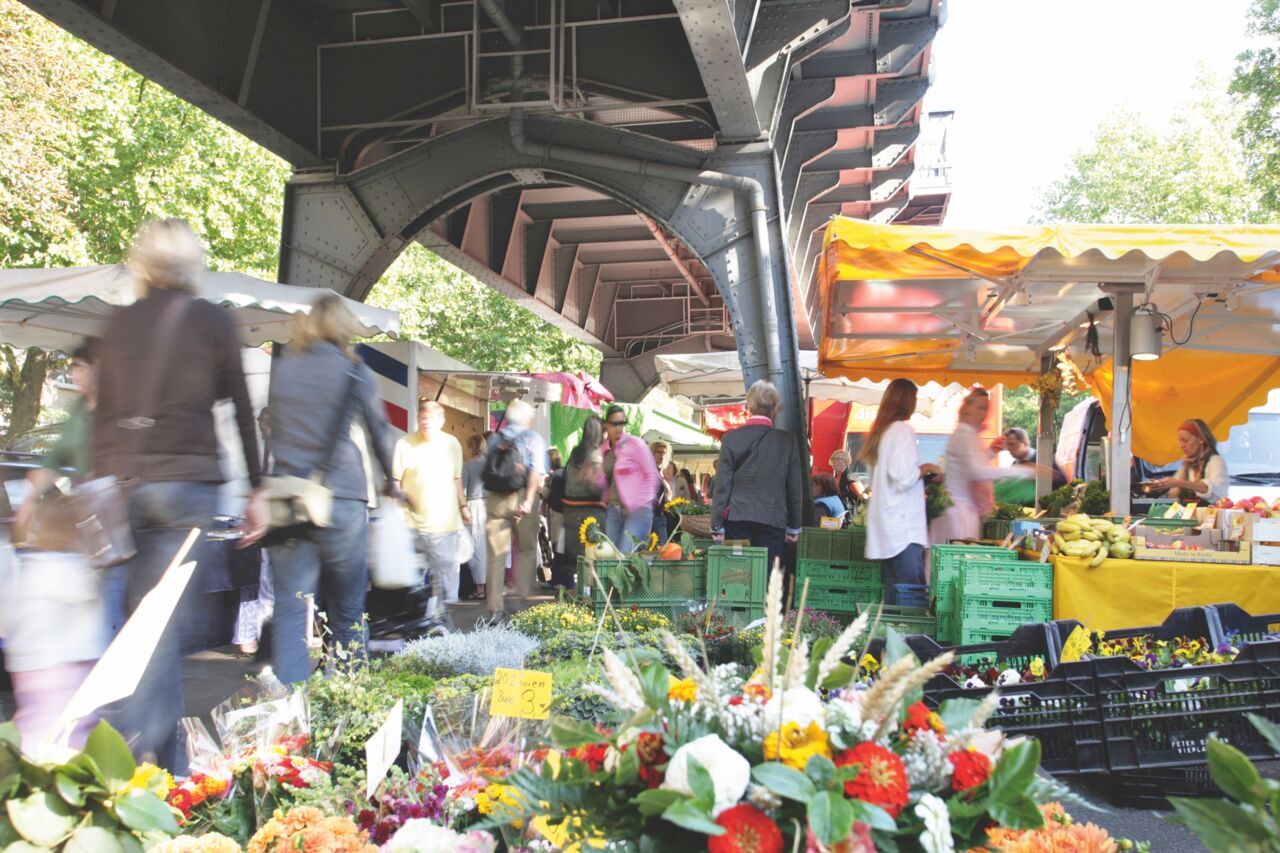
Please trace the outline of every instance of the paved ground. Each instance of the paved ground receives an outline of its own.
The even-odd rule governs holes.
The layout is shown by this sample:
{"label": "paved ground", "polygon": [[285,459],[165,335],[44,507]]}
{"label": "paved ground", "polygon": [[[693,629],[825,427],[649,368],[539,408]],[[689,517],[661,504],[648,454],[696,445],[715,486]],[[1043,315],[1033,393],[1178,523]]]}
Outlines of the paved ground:
{"label": "paved ground", "polygon": [[[1107,828],[1114,836],[1150,841],[1152,850],[1158,853],[1196,853],[1206,850],[1189,831],[1167,821],[1163,814],[1149,810],[1117,808],[1086,786],[1074,785],[1073,790],[1097,807],[1097,812],[1074,805],[1069,809],[1077,820],[1093,822]],[[203,716],[227,697],[244,686],[245,678],[259,672],[263,665],[251,656],[242,654],[232,645],[195,654],[188,658],[184,681],[188,714]],[[452,621],[457,629],[466,631],[484,616],[483,604],[479,602],[462,602],[450,607]],[[0,720],[12,715],[12,696],[5,683],[0,693]],[[1280,777],[1280,761],[1268,767],[1266,775]],[[523,606],[518,598],[508,598],[508,612]],[[553,600],[550,596],[532,600],[530,604]]]}

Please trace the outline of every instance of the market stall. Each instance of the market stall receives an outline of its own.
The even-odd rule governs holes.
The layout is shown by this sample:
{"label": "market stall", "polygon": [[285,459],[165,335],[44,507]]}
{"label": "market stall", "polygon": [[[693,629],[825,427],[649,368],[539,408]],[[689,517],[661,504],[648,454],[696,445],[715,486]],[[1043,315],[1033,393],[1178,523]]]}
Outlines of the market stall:
{"label": "market stall", "polygon": [[1117,559],[1107,559],[1097,566],[1089,566],[1089,559],[1060,556],[1052,557],[1054,572],[1053,617],[1057,619],[1074,619],[1093,629],[1107,631],[1136,625],[1159,624],[1176,608],[1232,602],[1252,613],[1280,613],[1280,567],[1199,562]]}
{"label": "market stall", "polygon": [[[856,380],[904,377],[914,380],[1023,384],[1051,374],[1055,353],[1065,353],[1087,376],[1113,424],[1109,463],[1113,509],[1127,511],[1131,455],[1165,461],[1178,455],[1170,426],[1187,417],[1201,417],[1216,431],[1242,422],[1280,380],[1280,355],[1272,329],[1280,319],[1280,228],[1269,226],[1061,225],[990,232],[870,223],[836,216],[827,227],[819,283],[824,314],[818,365],[823,374]],[[1051,435],[1041,428],[1037,451],[1041,458],[1052,456]]]}

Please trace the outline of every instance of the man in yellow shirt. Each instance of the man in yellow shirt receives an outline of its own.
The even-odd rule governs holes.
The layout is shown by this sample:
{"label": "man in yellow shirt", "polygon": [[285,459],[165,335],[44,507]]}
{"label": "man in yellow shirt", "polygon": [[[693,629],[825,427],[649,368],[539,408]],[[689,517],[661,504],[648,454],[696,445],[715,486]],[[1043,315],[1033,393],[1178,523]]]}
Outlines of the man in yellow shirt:
{"label": "man in yellow shirt", "polygon": [[393,458],[393,475],[408,499],[407,515],[410,524],[419,532],[426,556],[428,577],[435,583],[437,578],[443,587],[438,590],[446,603],[458,601],[459,578],[458,537],[464,523],[470,525],[470,514],[462,488],[463,455],[459,442],[443,430],[445,415],[443,407],[436,401],[426,401],[420,405],[417,422],[419,430],[398,441]]}

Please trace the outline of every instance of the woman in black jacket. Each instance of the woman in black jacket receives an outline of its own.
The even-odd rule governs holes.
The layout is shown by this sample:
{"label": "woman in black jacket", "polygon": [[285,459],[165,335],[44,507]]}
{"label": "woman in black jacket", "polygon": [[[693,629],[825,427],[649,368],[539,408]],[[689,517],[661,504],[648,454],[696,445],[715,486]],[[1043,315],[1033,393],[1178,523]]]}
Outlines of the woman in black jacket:
{"label": "woman in black jacket", "polygon": [[754,546],[768,548],[771,567],[782,558],[784,542],[796,542],[800,531],[804,496],[802,471],[797,443],[792,433],[773,427],[773,419],[781,407],[780,393],[772,383],[760,379],[747,392],[746,406],[749,417],[744,425],[726,433],[722,441],[712,501],[711,532],[716,542],[746,539]]}

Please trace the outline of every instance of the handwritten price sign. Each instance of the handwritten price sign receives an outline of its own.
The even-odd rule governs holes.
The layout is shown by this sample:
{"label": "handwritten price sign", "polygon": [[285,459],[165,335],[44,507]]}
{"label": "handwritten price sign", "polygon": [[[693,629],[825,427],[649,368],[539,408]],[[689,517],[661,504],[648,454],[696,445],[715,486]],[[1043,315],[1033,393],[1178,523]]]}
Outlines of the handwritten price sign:
{"label": "handwritten price sign", "polygon": [[497,668],[494,675],[490,711],[491,716],[504,716],[536,720],[548,720],[552,697],[552,677],[550,673],[535,671]]}

